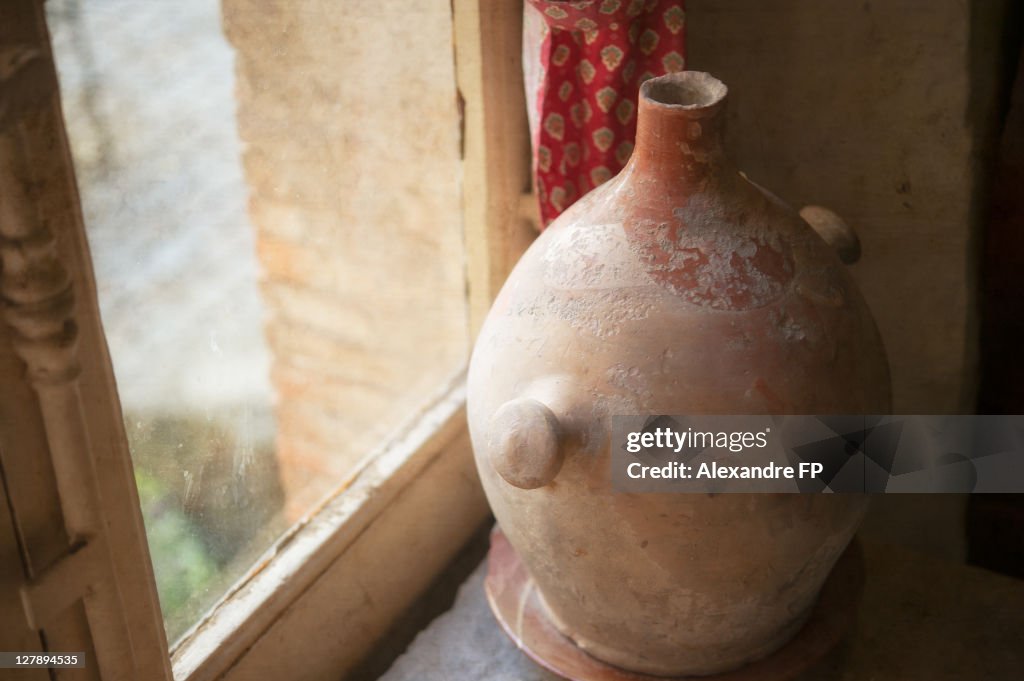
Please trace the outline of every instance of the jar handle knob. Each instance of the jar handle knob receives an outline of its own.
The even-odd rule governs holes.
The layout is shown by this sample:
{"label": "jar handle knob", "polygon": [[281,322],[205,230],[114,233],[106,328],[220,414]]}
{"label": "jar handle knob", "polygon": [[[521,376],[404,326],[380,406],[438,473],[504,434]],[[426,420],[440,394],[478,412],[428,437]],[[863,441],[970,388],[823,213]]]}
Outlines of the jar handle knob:
{"label": "jar handle knob", "polygon": [[555,478],[563,464],[564,452],[560,444],[563,430],[557,418],[550,408],[536,399],[523,397],[512,400],[502,405],[491,419],[487,444],[489,460],[496,472],[509,484],[522,489],[535,489],[545,486]]}
{"label": "jar handle knob", "polygon": [[860,241],[855,231],[836,213],[826,208],[815,205],[808,205],[799,210],[800,215],[837,254],[844,264],[853,264],[859,260],[861,253]]}

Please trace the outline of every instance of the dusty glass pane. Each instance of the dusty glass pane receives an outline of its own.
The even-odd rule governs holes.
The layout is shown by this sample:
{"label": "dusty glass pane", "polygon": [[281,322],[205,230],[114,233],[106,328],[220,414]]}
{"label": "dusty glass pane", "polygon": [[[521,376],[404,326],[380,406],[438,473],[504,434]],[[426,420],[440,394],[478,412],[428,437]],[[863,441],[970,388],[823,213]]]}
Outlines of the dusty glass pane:
{"label": "dusty glass pane", "polygon": [[173,642],[202,616],[289,526],[334,492],[463,366],[467,349],[459,192],[458,124],[448,2],[282,2],[195,0],[49,0],[47,8],[105,328],[118,384],[168,636]]}

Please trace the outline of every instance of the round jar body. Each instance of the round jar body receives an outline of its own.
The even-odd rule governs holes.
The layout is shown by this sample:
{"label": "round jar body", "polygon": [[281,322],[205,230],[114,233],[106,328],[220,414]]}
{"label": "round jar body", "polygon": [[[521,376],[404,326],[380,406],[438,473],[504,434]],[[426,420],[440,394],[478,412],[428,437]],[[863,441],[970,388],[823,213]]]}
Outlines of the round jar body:
{"label": "round jar body", "polygon": [[[498,522],[535,580],[553,623],[593,657],[629,670],[660,675],[710,674],[730,670],[773,652],[791,638],[805,621],[827,576],[852,537],[865,511],[866,497],[856,495],[778,494],[626,494],[613,492],[610,477],[610,418],[615,415],[666,414],[829,414],[886,413],[890,406],[888,371],[881,340],[867,307],[835,254],[796,213],[742,177],[694,139],[714,130],[716,112],[700,105],[686,108],[670,127],[685,138],[663,140],[680,154],[645,153],[652,127],[641,124],[634,158],[623,172],[576,203],[534,242],[515,268],[498,297],[476,343],[468,377],[470,429],[482,483]],[[533,435],[523,440],[548,457],[557,448],[557,461],[535,470],[554,471],[520,485],[515,466],[498,465],[504,430],[526,422],[552,425],[552,444]],[[506,405],[540,405],[549,421],[495,419]]]}

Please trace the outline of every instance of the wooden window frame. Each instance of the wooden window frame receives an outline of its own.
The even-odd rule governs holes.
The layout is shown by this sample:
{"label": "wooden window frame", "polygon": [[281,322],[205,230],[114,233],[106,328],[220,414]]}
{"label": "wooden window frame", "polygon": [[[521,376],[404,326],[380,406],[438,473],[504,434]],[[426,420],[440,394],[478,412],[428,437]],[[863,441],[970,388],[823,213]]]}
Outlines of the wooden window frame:
{"label": "wooden window frame", "polygon": [[[16,225],[3,233],[7,260],[18,257],[26,243],[50,244],[37,262],[39,273],[55,268],[69,274],[75,308],[60,307],[56,294],[44,291],[45,275],[32,279],[41,293],[20,310],[55,309],[51,324],[78,326],[77,350],[68,355],[74,367],[54,390],[43,374],[58,355],[13,351],[19,310],[9,302],[5,309],[10,327],[0,331],[0,357],[17,355],[28,369],[19,379],[17,403],[0,398],[0,417],[25,420],[26,426],[10,429],[0,420],[0,458],[6,490],[15,480],[41,472],[28,463],[30,453],[48,455],[56,505],[65,510],[56,542],[58,556],[43,570],[33,569],[30,526],[46,522],[44,509],[2,495],[13,513],[0,532],[20,536],[25,576],[19,588],[26,615],[26,639],[61,628],[59,613],[72,602],[82,603],[87,615],[74,631],[47,639],[79,643],[102,659],[98,678],[200,681],[258,678],[338,678],[356,666],[438,575],[489,514],[476,474],[465,420],[465,375],[459,376],[391,442],[373,457],[304,521],[293,527],[168,654],[114,378],[99,318],[96,292],[61,114],[54,67],[40,1],[17,0],[2,11],[21,23],[24,40],[16,46],[37,61],[28,77],[0,80],[0,92],[16,105],[0,111],[0,138],[5,150],[29,133],[58,139],[52,159],[64,170],[62,181],[47,189],[65,219],[52,223],[38,216],[38,197],[23,193],[20,205],[37,211],[25,231]],[[475,336],[502,282],[537,232],[528,217],[530,164],[521,61],[523,0],[456,0],[452,1],[457,84],[461,102],[464,176],[463,196],[469,331]],[[80,490],[59,480],[70,464],[92,466],[97,493],[83,504],[71,500]],[[80,532],[68,512],[80,507],[90,509],[95,521]],[[0,190],[27,182],[0,161]],[[39,147],[19,146],[23,163]],[[87,579],[61,579],[78,571]]]}

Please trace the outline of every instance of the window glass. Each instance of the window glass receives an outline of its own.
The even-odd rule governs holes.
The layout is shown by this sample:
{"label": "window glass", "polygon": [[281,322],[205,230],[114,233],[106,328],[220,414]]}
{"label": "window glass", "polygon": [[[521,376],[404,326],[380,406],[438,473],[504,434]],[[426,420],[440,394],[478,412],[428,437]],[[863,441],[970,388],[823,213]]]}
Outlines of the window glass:
{"label": "window glass", "polygon": [[465,363],[467,348],[464,263],[460,216],[459,134],[448,1],[267,2],[260,0],[49,0],[47,10],[103,318],[121,400],[169,640],[176,640],[240,579],[284,531],[339,488],[440,390]]}

